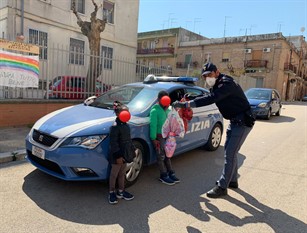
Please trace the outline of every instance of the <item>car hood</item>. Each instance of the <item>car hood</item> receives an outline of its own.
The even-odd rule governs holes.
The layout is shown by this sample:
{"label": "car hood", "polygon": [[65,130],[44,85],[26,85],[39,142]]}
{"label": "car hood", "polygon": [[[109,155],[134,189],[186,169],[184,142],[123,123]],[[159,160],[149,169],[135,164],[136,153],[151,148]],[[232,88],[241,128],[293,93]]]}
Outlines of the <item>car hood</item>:
{"label": "car hood", "polygon": [[32,128],[48,134],[55,136],[59,138],[68,137],[72,135],[77,136],[88,135],[101,134],[108,130],[111,124],[115,119],[115,115],[113,110],[98,108],[87,106],[82,104],[64,108],[53,112],[46,115],[37,121]]}
{"label": "car hood", "polygon": [[256,106],[260,104],[261,103],[268,103],[269,101],[270,100],[266,100],[254,99],[248,99],[249,102],[251,106]]}

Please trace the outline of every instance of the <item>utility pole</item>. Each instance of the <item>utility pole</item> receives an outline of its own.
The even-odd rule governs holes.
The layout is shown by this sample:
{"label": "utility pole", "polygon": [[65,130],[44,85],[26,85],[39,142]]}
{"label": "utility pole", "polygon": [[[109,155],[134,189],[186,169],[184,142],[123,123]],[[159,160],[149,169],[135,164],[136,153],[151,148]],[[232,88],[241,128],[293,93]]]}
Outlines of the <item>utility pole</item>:
{"label": "utility pole", "polygon": [[223,37],[225,38],[226,34],[226,26],[227,18],[231,18],[231,16],[225,16],[224,27],[224,33]]}

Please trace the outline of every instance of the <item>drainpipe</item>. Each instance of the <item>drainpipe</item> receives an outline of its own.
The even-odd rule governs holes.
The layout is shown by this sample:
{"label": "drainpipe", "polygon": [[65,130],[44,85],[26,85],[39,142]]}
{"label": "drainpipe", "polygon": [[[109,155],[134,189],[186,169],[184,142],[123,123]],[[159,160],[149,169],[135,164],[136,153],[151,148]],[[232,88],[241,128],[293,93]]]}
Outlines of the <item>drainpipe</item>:
{"label": "drainpipe", "polygon": [[24,35],[24,0],[21,0],[21,28],[20,32],[23,37]]}

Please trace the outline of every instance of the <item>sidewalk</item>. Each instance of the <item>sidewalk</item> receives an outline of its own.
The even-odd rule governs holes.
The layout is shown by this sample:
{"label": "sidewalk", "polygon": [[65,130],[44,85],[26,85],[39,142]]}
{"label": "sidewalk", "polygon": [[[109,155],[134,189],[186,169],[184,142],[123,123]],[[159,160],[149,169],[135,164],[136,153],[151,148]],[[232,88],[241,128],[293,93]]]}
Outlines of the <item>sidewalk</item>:
{"label": "sidewalk", "polygon": [[6,127],[0,128],[0,164],[16,160],[23,160],[26,154],[25,145],[25,138],[31,129],[27,126],[22,126],[20,127]]}

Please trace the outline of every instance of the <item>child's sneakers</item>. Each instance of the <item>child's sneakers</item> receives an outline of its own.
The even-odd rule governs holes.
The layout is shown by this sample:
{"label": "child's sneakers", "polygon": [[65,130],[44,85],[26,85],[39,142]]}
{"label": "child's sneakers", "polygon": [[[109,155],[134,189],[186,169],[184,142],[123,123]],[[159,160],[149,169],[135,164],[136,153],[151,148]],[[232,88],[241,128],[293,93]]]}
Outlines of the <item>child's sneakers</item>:
{"label": "child's sneakers", "polygon": [[176,183],[168,176],[160,176],[159,180],[163,183],[169,185],[173,185]]}
{"label": "child's sneakers", "polygon": [[126,200],[130,200],[134,199],[134,196],[128,192],[124,191],[120,192],[121,191],[117,191],[116,196],[117,198]]}
{"label": "child's sneakers", "polygon": [[174,181],[174,183],[179,183],[180,182],[180,178],[179,180],[175,175],[175,173],[170,173],[169,176],[170,179]]}
{"label": "child's sneakers", "polygon": [[109,198],[109,203],[112,204],[117,204],[118,202],[116,193],[114,191],[109,193],[109,197],[108,200]]}

